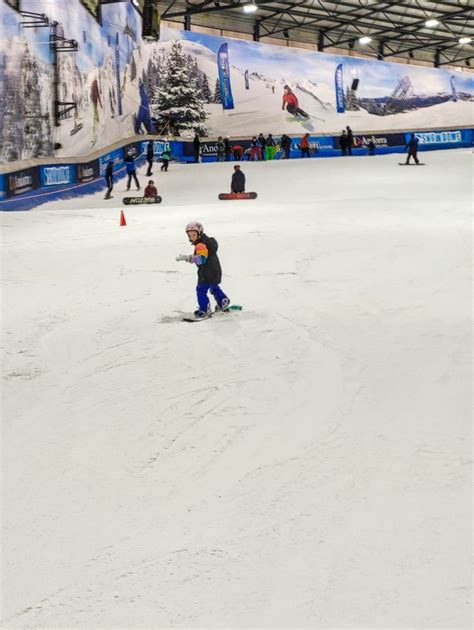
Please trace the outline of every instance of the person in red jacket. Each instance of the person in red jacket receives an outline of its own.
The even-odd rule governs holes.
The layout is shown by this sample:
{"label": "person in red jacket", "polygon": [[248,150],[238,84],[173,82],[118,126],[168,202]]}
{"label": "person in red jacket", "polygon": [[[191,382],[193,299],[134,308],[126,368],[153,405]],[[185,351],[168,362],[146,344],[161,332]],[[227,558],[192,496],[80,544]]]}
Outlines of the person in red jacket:
{"label": "person in red jacket", "polygon": [[153,180],[149,180],[147,187],[145,189],[144,193],[144,197],[153,198],[158,196],[158,192]]}
{"label": "person in red jacket", "polygon": [[284,85],[284,90],[282,108],[285,111],[285,107],[288,112],[296,117],[299,116],[307,119],[309,116],[308,114],[299,108],[299,104],[298,100],[296,96],[288,85]]}
{"label": "person in red jacket", "polygon": [[309,133],[306,133],[302,139],[300,145],[302,153],[302,158],[306,157],[310,157],[310,137]]}

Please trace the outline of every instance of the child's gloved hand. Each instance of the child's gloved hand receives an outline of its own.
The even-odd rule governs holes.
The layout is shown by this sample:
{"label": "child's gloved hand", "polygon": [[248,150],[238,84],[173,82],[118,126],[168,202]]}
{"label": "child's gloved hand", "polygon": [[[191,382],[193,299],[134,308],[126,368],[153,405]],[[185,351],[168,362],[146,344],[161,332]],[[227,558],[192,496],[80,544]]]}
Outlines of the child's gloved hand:
{"label": "child's gloved hand", "polygon": [[194,256],[190,255],[181,254],[176,257],[176,261],[185,261],[191,264],[193,257]]}

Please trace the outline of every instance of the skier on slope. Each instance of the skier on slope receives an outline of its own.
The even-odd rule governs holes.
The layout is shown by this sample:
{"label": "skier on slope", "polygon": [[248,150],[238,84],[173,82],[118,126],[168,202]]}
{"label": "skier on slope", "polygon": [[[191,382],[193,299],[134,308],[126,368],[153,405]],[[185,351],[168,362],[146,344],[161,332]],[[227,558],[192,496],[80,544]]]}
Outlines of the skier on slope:
{"label": "skier on slope", "polygon": [[310,118],[308,114],[299,108],[299,104],[298,100],[296,96],[288,85],[285,85],[283,97],[282,110],[286,110],[295,117],[299,116],[306,119]]}
{"label": "skier on slope", "polygon": [[222,272],[220,262],[217,254],[218,244],[214,238],[206,235],[202,224],[196,221],[189,222],[185,229],[190,242],[194,245],[194,254],[187,255],[183,254],[177,256],[176,260],[196,264],[198,271],[198,282],[196,290],[198,302],[198,310],[194,311],[194,315],[197,319],[209,317],[211,314],[211,306],[207,295],[209,291],[213,296],[217,303],[216,311],[224,311],[228,310],[230,303],[229,299],[219,286],[222,278]]}

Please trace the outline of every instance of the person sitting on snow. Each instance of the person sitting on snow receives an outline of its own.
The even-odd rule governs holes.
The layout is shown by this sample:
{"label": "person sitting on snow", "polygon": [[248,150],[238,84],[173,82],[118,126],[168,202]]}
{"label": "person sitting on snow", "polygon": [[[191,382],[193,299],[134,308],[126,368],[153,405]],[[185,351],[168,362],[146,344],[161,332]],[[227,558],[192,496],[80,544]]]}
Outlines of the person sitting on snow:
{"label": "person sitting on snow", "polygon": [[144,197],[149,198],[153,198],[158,196],[158,192],[153,180],[149,180],[147,187],[145,189],[144,193]]}
{"label": "person sitting on snow", "polygon": [[244,173],[240,169],[240,165],[234,165],[234,172],[232,176],[231,187],[231,193],[241,193],[245,192],[245,177]]}

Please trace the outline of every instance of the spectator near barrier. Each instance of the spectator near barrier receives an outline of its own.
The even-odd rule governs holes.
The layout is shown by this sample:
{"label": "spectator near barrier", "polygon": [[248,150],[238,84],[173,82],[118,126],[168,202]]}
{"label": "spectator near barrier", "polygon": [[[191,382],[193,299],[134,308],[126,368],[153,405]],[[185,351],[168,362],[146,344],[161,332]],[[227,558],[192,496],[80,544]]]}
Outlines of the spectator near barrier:
{"label": "spectator near barrier", "polygon": [[233,156],[235,161],[239,161],[242,160],[243,156],[243,147],[239,145],[234,145],[233,147],[232,145],[232,150]]}
{"label": "spectator near barrier", "polygon": [[284,134],[283,134],[280,142],[282,150],[283,151],[282,158],[286,159],[290,159],[290,154],[292,141],[290,137],[288,135]]}
{"label": "spectator near barrier", "polygon": [[310,157],[310,146],[309,141],[310,143],[310,138],[309,133],[306,133],[302,139],[300,145],[301,146],[302,158],[306,157]]}
{"label": "spectator near barrier", "polygon": [[338,140],[339,141],[339,145],[341,152],[341,156],[346,156],[347,154],[347,134],[345,129],[341,131],[343,132],[342,133]]}
{"label": "spectator near barrier", "polygon": [[350,126],[346,126],[347,136],[347,151],[348,155],[352,156],[352,149],[354,146],[354,138],[352,130]]}

